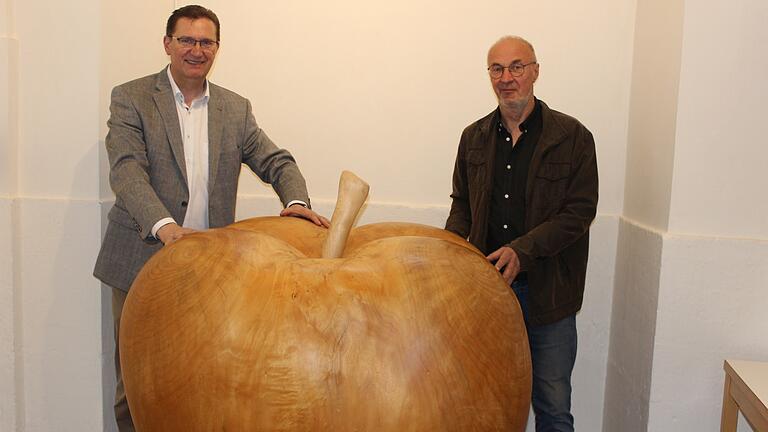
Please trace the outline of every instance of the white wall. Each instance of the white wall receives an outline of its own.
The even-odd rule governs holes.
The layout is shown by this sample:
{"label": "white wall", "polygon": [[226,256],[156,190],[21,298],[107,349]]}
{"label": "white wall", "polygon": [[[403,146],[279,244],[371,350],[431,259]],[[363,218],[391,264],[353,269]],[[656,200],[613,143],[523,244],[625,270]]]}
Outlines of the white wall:
{"label": "white wall", "polygon": [[[572,380],[573,387],[572,406],[577,430],[588,431],[602,431],[604,398],[609,342],[614,281],[614,272],[617,256],[617,238],[619,234],[619,220],[616,216],[597,216],[591,228],[589,265],[587,275],[584,305],[577,317],[578,343],[578,352]],[[529,431],[534,430],[529,426]]]}
{"label": "white wall", "polygon": [[[542,71],[535,92],[552,107],[575,115],[595,133],[601,170],[600,213],[619,214],[622,205],[624,152],[626,132],[634,1],[589,0],[575,4],[558,1],[511,3],[499,0],[472,2],[411,1],[401,0],[375,3],[340,0],[312,3],[294,1],[265,3],[219,1],[207,2],[222,20],[222,44],[211,79],[252,99],[257,120],[277,143],[292,150],[307,178],[312,198],[334,199],[340,170],[351,169],[371,183],[371,201],[423,205],[448,205],[451,174],[459,137],[465,126],[496,108],[486,71],[486,49],[502,35],[512,33],[526,36],[535,44]],[[243,176],[242,194],[269,194],[253,176]]]}
{"label": "white wall", "polygon": [[766,197],[768,148],[765,130],[768,107],[765,103],[768,98],[768,56],[765,51],[768,41],[768,2],[761,0],[703,0],[686,2],[686,17],[683,38],[683,48],[674,171],[670,217],[670,230],[679,233],[721,237],[768,238],[768,201]]}
{"label": "white wall", "polygon": [[80,0],[73,4],[42,2],[20,2],[17,6],[17,31],[19,43],[19,192],[25,196],[46,197],[68,197],[74,199],[92,199],[98,189],[98,177],[93,168],[97,166],[96,140],[98,136],[98,104],[99,60],[92,42],[100,37],[99,4],[96,0]]}
{"label": "white wall", "polygon": [[638,0],[636,9],[631,88],[623,213],[619,231],[610,332],[610,346],[607,363],[603,430],[609,432],[617,430],[647,431],[657,303],[658,297],[663,231],[667,229],[675,140],[676,114],[683,15],[683,0]]}
{"label": "white wall", "polygon": [[14,303],[14,287],[13,280],[14,276],[13,259],[12,205],[10,199],[0,197],[0,390],[0,430],[15,430],[16,406],[16,368],[15,353],[16,331],[17,327]]}
{"label": "white wall", "polygon": [[615,286],[611,316],[609,353],[606,375],[603,431],[641,432],[647,430],[650,395],[653,352],[662,248],[662,234],[622,218],[619,229],[615,274]]}
{"label": "white wall", "polygon": [[[669,235],[664,240],[658,314],[653,360],[653,372],[648,430],[663,432],[717,430],[720,420],[724,374],[723,359],[736,359],[768,361],[768,342],[766,338],[768,301],[765,291],[768,278],[768,239],[728,239],[712,237]],[[740,431],[752,431],[750,427],[739,427]]]}
{"label": "white wall", "polygon": [[[768,309],[768,209],[766,194],[768,149],[763,126],[768,112],[765,101],[768,96],[768,58],[764,49],[768,41],[768,3],[754,0],[698,0],[685,3],[676,139],[669,225],[669,235],[665,236],[662,262],[649,422],[649,430],[712,430],[717,428],[722,396],[723,360],[727,358],[768,361],[767,323],[764,311]],[[680,390],[684,388],[691,398],[679,398]],[[740,430],[752,430],[744,425]]]}
{"label": "white wall", "polygon": [[16,332],[19,327],[16,319],[15,306],[13,254],[12,206],[11,200],[0,198],[0,390],[0,430],[16,431],[17,388],[16,381],[17,377],[16,354],[15,346],[16,342]]}
{"label": "white wall", "polygon": [[[768,276],[768,200],[764,199],[768,175],[763,166],[768,154],[760,125],[768,112],[762,103],[768,93],[764,78],[768,69],[764,48],[767,38],[768,3],[760,1],[734,1],[717,0],[677,2],[638,0],[638,5],[627,161],[627,181],[622,232],[619,238],[604,419],[604,431],[694,431],[718,429],[722,399],[723,361],[728,358],[768,361],[768,344],[764,311],[768,306],[764,292]],[[741,418],[739,431],[751,430]]]}
{"label": "white wall", "polygon": [[16,166],[17,134],[16,108],[18,100],[16,90],[17,78],[18,46],[13,25],[13,13],[12,2],[8,0],[0,0],[0,51],[0,101],[0,169],[0,196],[9,196],[16,192],[16,176],[17,170]]}
{"label": "white wall", "polygon": [[[89,275],[99,242],[98,231],[99,218],[98,207],[94,202],[65,199],[45,199],[25,198],[20,200],[19,214],[21,237],[19,254],[22,258],[19,268],[20,274],[23,340],[24,408],[25,431],[79,430],[86,431],[102,430],[101,352],[100,297],[99,284]],[[91,235],[89,229],[97,231]]]}
{"label": "white wall", "polygon": [[0,430],[15,431],[17,423],[17,387],[16,382],[18,374],[16,355],[17,331],[20,327],[17,322],[14,285],[14,243],[13,198],[16,193],[16,158],[17,140],[16,125],[17,103],[16,90],[17,45],[14,33],[13,20],[13,3],[6,0],[0,0]]}
{"label": "white wall", "polygon": [[10,224],[13,238],[14,312],[18,324],[14,331],[16,354],[16,426],[12,430],[37,431],[64,430],[102,430],[100,291],[98,284],[90,275],[100,238],[98,157],[99,67],[98,42],[100,34],[99,1],[79,0],[74,2],[16,2],[10,17],[18,50],[18,59],[12,66],[15,74],[17,145],[11,166],[14,170],[14,220]]}
{"label": "white wall", "polygon": [[658,230],[666,230],[668,223],[675,144],[677,102],[682,38],[683,0],[638,0],[637,5],[629,119],[629,131],[627,148],[625,197],[623,214],[627,218]]}

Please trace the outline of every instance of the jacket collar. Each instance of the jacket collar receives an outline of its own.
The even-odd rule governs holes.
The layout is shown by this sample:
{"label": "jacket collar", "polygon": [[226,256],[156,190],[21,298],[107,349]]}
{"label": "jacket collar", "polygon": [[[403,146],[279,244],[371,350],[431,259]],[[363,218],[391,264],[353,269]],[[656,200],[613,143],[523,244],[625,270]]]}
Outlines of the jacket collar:
{"label": "jacket collar", "polygon": [[[537,99],[541,106],[542,124],[542,134],[536,147],[536,153],[544,152],[563,141],[567,134],[566,130],[557,119],[554,110],[550,109],[546,103]],[[495,110],[479,120],[478,126],[483,138],[488,137],[493,131],[500,119],[500,112],[498,106]],[[486,141],[482,139],[480,142]]]}
{"label": "jacket collar", "polygon": [[555,115],[557,112],[551,109],[541,100],[542,118],[542,133],[538,145],[539,147],[538,152],[545,152],[550,148],[555,146],[562,142],[567,136],[567,132]]}

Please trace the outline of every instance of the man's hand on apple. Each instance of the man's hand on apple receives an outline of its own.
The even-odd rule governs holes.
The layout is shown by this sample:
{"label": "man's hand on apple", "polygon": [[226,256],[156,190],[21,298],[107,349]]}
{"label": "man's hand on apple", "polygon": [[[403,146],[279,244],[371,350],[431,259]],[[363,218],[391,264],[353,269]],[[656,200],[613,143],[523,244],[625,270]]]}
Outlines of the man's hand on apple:
{"label": "man's hand on apple", "polygon": [[323,216],[319,215],[312,210],[300,204],[294,204],[281,211],[280,216],[290,216],[303,218],[308,220],[319,226],[326,228],[330,228],[330,221]]}
{"label": "man's hand on apple", "polygon": [[176,241],[185,235],[192,233],[197,231],[190,228],[181,227],[175,223],[170,223],[162,226],[157,232],[157,237],[164,245],[168,245]]}
{"label": "man's hand on apple", "polygon": [[515,251],[509,247],[503,246],[486,257],[488,261],[495,264],[496,269],[500,271],[504,280],[509,284],[512,282],[520,271],[520,261]]}

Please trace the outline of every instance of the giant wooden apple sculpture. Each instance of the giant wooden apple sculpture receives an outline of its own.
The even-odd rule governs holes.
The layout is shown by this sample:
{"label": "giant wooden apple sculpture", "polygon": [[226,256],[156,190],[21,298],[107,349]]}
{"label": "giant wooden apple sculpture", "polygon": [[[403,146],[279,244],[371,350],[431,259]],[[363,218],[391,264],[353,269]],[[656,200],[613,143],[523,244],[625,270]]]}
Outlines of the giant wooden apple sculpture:
{"label": "giant wooden apple sculpture", "polygon": [[125,388],[138,432],[201,431],[523,431],[527,420],[531,387],[530,357],[524,325],[516,299],[494,268],[467,242],[442,230],[414,224],[377,224],[349,230],[367,194],[367,185],[348,172],[344,174],[330,232],[296,218],[257,218],[186,237],[162,250],[148,262],[133,285],[123,310],[120,349]]}

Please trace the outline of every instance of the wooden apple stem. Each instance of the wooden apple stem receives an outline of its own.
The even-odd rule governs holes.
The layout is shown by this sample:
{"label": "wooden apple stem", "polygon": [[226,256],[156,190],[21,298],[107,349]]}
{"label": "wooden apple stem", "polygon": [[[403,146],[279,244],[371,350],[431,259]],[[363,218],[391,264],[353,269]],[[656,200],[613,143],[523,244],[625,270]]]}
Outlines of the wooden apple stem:
{"label": "wooden apple stem", "polygon": [[351,172],[347,171],[343,171],[340,178],[339,187],[336,206],[332,217],[331,226],[324,244],[322,254],[322,258],[338,258],[342,256],[349,233],[360,209],[368,196],[369,186],[367,183]]}

